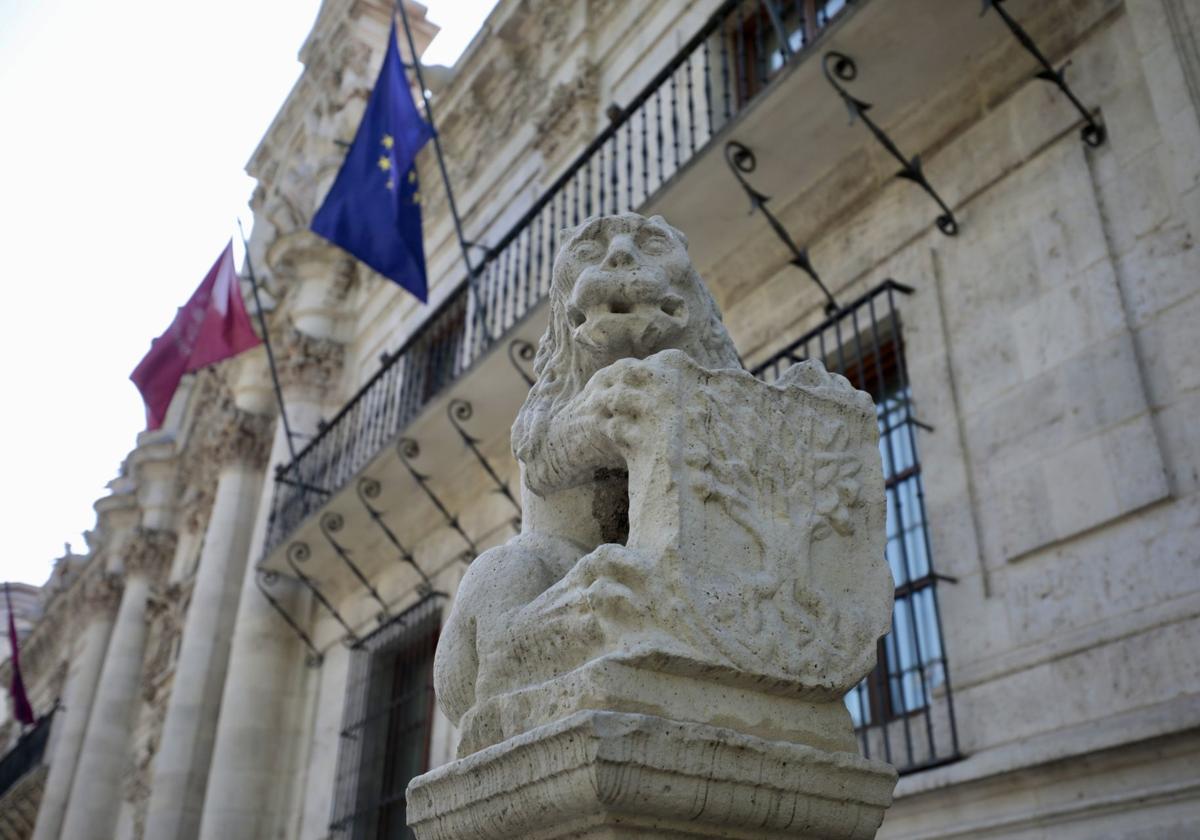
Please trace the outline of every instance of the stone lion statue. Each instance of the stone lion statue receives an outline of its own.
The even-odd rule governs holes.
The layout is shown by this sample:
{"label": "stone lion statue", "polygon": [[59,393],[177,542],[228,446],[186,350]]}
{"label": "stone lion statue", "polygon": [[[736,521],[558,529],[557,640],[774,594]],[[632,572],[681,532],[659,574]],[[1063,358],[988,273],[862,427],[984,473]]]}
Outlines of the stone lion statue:
{"label": "stone lion statue", "polygon": [[[687,678],[698,672],[729,685],[783,691],[840,707],[840,696],[872,667],[877,639],[888,629],[893,583],[883,558],[884,504],[874,407],[870,398],[815,362],[801,363],[770,386],[745,372],[712,298],[688,258],[686,237],[659,217],[626,214],[589,219],[563,235],[549,294],[549,324],[535,359],[536,381],[513,426],[512,444],[522,472],[523,526],[521,534],[481,555],[467,571],[442,634],[435,661],[435,687],[441,708],[464,732],[459,754],[474,752],[603,696],[602,706],[646,707],[635,690],[617,686],[628,670]],[[828,592],[857,594],[860,607],[835,608]],[[843,562],[850,549],[863,561]]]}

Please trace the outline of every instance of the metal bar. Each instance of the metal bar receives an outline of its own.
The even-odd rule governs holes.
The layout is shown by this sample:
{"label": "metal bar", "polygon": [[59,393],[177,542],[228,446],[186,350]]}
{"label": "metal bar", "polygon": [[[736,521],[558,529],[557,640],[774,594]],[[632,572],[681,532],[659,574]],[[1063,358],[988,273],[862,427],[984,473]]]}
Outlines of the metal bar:
{"label": "metal bar", "polygon": [[[932,589],[932,604],[939,643],[943,683],[947,701],[946,705],[952,742],[952,754],[958,756],[959,750],[952,698],[949,670],[946,664],[944,642],[945,638],[935,585]],[[905,403],[906,427],[911,449],[916,460],[916,444],[911,422],[911,395],[905,356],[903,350],[903,335],[897,327],[896,331],[898,370],[901,387],[906,395]],[[927,553],[930,543],[928,533],[927,519],[924,513],[923,477],[919,473],[913,478],[917,483],[918,502],[922,509],[921,524],[921,531]],[[894,309],[893,292],[890,288],[887,292],[889,306]],[[931,576],[936,580],[938,576],[933,571],[932,558],[927,564]]]}
{"label": "metal bar", "polygon": [[470,419],[473,415],[473,408],[470,402],[464,399],[456,398],[448,403],[446,412],[448,418],[464,443],[469,449],[482,467],[499,492],[510,502],[519,515],[523,515],[523,510],[511,493],[506,483],[499,476],[479,448],[480,441],[468,433],[462,424]]}
{"label": "metal bar", "polygon": [[884,131],[867,115],[871,105],[855,98],[843,88],[842,81],[850,82],[857,78],[857,65],[848,55],[835,51],[829,51],[822,57],[822,65],[825,78],[847,105],[852,123],[859,118],[884,149],[901,164],[902,168],[895,176],[910,181],[921,187],[939,206],[943,212],[936,218],[936,225],[943,234],[954,237],[958,231],[958,224],[953,212],[931,185],[924,174],[920,157],[907,158]]}
{"label": "metal bar", "polygon": [[259,568],[254,576],[256,587],[271,606],[301,640],[307,649],[306,664],[310,667],[317,667],[323,663],[323,655],[317,650],[310,637],[286,611],[274,596],[267,591],[266,587],[272,585],[278,580],[279,576],[276,572]]}
{"label": "metal bar", "polygon": [[536,351],[533,343],[517,338],[508,344],[508,355],[509,361],[526,382],[528,387],[532,387],[534,383],[533,377],[526,373],[523,367],[517,360],[532,362],[535,357]]}
{"label": "metal bar", "polygon": [[827,301],[825,309],[827,315],[831,315],[837,312],[839,307],[835,299],[823,282],[810,261],[806,248],[799,248],[779,221],[767,207],[769,197],[755,190],[746,180],[743,174],[755,171],[757,163],[755,155],[748,147],[737,141],[729,141],[725,147],[725,159],[730,169],[751,201],[751,214],[756,210],[761,212],[776,235],[785,245],[792,254],[791,264],[805,272],[821,290]]}
{"label": "metal bar", "polygon": [[453,221],[463,261],[467,271],[469,284],[473,285],[478,271],[471,263],[466,240],[446,167],[440,139],[427,88],[424,82],[420,59],[417,53],[406,10],[403,0],[397,0],[395,7],[399,10],[409,49],[409,53],[420,90],[423,104],[430,127],[438,164],[448,201],[448,208]]}
{"label": "metal bar", "polygon": [[378,592],[350,557],[350,552],[341,545],[333,535],[343,529],[345,524],[344,516],[336,511],[328,511],[319,519],[319,529],[333,550],[360,583],[380,606],[380,611],[375,618],[382,624],[391,615],[387,605]]}
{"label": "metal bar", "polygon": [[285,554],[285,558],[289,566],[296,575],[298,580],[309,590],[341,626],[346,632],[346,639],[353,643],[357,643],[359,638],[336,609],[307,575],[299,568],[298,563],[307,561],[311,556],[311,550],[307,543],[299,540],[290,544]]}
{"label": "metal bar", "polygon": [[1048,59],[1041,51],[1032,37],[1010,14],[1003,5],[1004,0],[984,0],[981,15],[985,15],[989,9],[994,9],[1021,46],[1036,59],[1043,69],[1036,74],[1036,78],[1052,83],[1064,94],[1086,123],[1081,132],[1081,138],[1089,146],[1094,148],[1102,145],[1106,138],[1106,129],[1093,115],[1079,99],[1065,80],[1065,72],[1069,62],[1059,69],[1055,69]]}
{"label": "metal bar", "polygon": [[364,475],[356,484],[356,493],[361,503],[373,522],[382,530],[387,539],[400,553],[400,560],[412,567],[422,579],[417,591],[422,598],[434,592],[432,581],[419,565],[411,551],[405,547],[384,520],[382,512],[371,504],[371,500],[381,498],[382,488],[380,481]]}
{"label": "metal bar", "polygon": [[245,262],[255,304],[256,313],[268,362],[269,369],[280,416],[280,420],[284,428],[291,464],[297,464],[297,456],[293,435],[286,412],[270,337],[260,296],[259,286],[254,269],[247,239],[240,218],[236,221],[243,242]]}
{"label": "metal bar", "polygon": [[456,516],[451,514],[440,499],[433,491],[429,485],[429,477],[422,474],[413,467],[411,461],[420,455],[420,447],[416,440],[409,438],[402,438],[397,445],[397,450],[407,470],[423,492],[429,499],[445,520],[447,524],[461,536],[466,543],[473,557],[478,555],[478,548],[474,542],[463,529]]}

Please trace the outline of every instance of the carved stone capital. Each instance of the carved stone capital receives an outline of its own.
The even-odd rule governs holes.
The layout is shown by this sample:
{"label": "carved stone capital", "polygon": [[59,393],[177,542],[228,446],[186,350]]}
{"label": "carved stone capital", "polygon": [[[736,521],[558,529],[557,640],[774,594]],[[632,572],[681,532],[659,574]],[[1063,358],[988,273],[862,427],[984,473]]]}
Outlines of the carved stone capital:
{"label": "carved stone capital", "polygon": [[123,589],[122,579],[117,574],[101,573],[84,582],[72,599],[72,612],[85,624],[98,617],[112,617],[117,610]]}
{"label": "carved stone capital", "polygon": [[574,78],[555,87],[536,118],[537,132],[537,147],[547,160],[555,159],[560,151],[575,148],[578,142],[594,134],[599,90],[599,72],[597,66],[589,62],[581,62],[578,73]]}
{"label": "carved stone capital", "polygon": [[345,345],[332,339],[318,338],[306,334],[292,326],[284,332],[277,356],[277,369],[281,387],[285,389],[292,388],[301,388],[325,392],[336,386],[340,377],[345,358]]}
{"label": "carved stone capital", "polygon": [[139,528],[127,549],[124,558],[125,575],[145,575],[154,581],[166,573],[173,559],[177,538],[173,532],[160,529]]}
{"label": "carved stone capital", "polygon": [[230,401],[223,406],[221,421],[210,432],[206,448],[207,458],[221,466],[242,465],[259,470],[265,469],[269,459],[274,421],[272,416],[242,411]]}

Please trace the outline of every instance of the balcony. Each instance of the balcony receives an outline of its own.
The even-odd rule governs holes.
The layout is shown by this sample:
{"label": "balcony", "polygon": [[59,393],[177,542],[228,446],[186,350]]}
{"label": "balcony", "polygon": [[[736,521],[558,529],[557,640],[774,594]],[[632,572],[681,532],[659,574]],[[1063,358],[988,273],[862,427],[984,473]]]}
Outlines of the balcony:
{"label": "balcony", "polygon": [[[431,577],[499,542],[520,527],[521,508],[508,441],[510,426],[532,381],[533,349],[545,326],[547,294],[558,231],[596,213],[661,213],[690,236],[692,262],[720,293],[773,295],[770,307],[785,311],[791,333],[765,337],[760,322],[730,323],[753,372],[770,379],[775,365],[815,355],[835,369],[868,357],[890,372],[903,358],[897,286],[883,286],[851,303],[882,258],[880,241],[903,243],[931,229],[940,210],[912,184],[894,184],[895,163],[861,124],[854,124],[823,72],[821,54],[833,49],[854,58],[860,71],[851,93],[873,104],[870,116],[910,154],[929,150],[956,127],[961,112],[917,107],[931,100],[979,99],[978,74],[968,68],[1012,39],[1008,32],[963,0],[724,2],[495,244],[478,267],[296,457],[278,470],[262,574],[293,577],[312,593],[322,628],[310,639],[287,614],[314,657],[340,637],[353,645],[429,590]],[[889,407],[880,427],[895,444],[889,493],[906,499],[907,518],[888,519],[897,554],[888,557],[897,583],[898,623],[880,650],[881,667],[848,698],[865,754],[884,756],[906,771],[936,766],[959,755],[936,590],[940,580],[925,541],[922,484],[906,380],[875,376]],[[743,193],[725,157],[726,143],[734,140],[755,151],[758,166],[745,179],[771,195],[771,208],[814,207],[813,214],[791,213],[790,231],[799,241],[829,219],[889,188],[890,214],[866,251],[848,241],[820,242],[814,252],[842,306],[824,321],[821,296],[800,272],[788,267],[790,255]],[[934,159],[930,175],[952,208],[979,186],[968,177],[942,184]],[[866,313],[884,305],[888,301],[873,354],[863,355],[859,331]],[[1032,68],[1013,62],[988,64],[999,91],[1031,75]],[[1030,0],[1008,0],[1011,13],[1037,21],[1039,5]],[[778,350],[796,332],[797,318],[809,328],[803,345]],[[761,281],[763,264],[772,272],[773,286]],[[410,593],[396,603],[380,593]]]}
{"label": "balcony", "polygon": [[43,716],[29,731],[24,733],[10,751],[0,759],[0,840],[18,840],[32,836],[48,769],[44,761],[46,748],[49,740],[54,711]]}
{"label": "balcony", "polygon": [[338,413],[319,432],[290,463],[279,469],[265,551],[268,556],[350,482],[445,392],[472,370],[481,367],[497,348],[527,355],[542,326],[531,324],[549,286],[557,231],[591,215],[650,209],[656,197],[696,159],[716,146],[713,140],[776,81],[848,9],[848,0],[802,0],[784,3],[731,0],[722,4],[703,26],[487,253],[473,279],[466,279]]}

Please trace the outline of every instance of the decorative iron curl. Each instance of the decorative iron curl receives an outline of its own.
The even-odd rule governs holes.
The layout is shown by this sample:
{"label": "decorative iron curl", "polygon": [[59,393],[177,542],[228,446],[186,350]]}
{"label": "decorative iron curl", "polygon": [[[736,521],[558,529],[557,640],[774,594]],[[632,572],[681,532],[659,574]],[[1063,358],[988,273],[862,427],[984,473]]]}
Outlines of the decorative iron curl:
{"label": "decorative iron curl", "polygon": [[369,500],[381,498],[382,492],[382,486],[379,481],[368,476],[363,476],[356,485],[356,492],[360,501],[368,513],[370,517],[383,532],[387,538],[400,553],[400,559],[414,569],[421,579],[421,583],[417,587],[418,594],[424,595],[433,591],[432,581],[424,571],[417,563],[414,556],[398,539],[392,530],[383,519],[382,512],[371,504]]}
{"label": "decorative iron curl", "polygon": [[507,353],[510,362],[530,388],[533,386],[535,380],[525,371],[524,367],[520,362],[531,362],[535,359],[536,353],[535,345],[528,341],[518,338],[509,343]]}
{"label": "decorative iron curl", "polygon": [[937,203],[943,212],[936,219],[936,226],[944,235],[953,236],[957,234],[959,227],[953,212],[932,186],[924,174],[920,156],[914,156],[910,159],[903,154],[887,134],[867,113],[873,106],[856,98],[847,91],[840,82],[853,82],[858,76],[857,65],[851,57],[836,51],[828,51],[822,58],[822,68],[826,79],[842,99],[849,111],[851,124],[860,119],[884,149],[900,163],[903,168],[894,176],[917,184]]}
{"label": "decorative iron curl", "polygon": [[268,587],[274,586],[278,581],[280,576],[277,572],[259,568],[255,576],[256,587],[268,603],[300,639],[306,648],[305,662],[307,667],[319,667],[323,661],[323,655],[317,650],[310,637],[288,613],[274,596],[268,591]]}
{"label": "decorative iron curl", "polygon": [[420,447],[416,440],[409,438],[402,438],[397,443],[397,451],[408,472],[423,492],[443,517],[447,525],[457,532],[467,544],[470,551],[474,554],[478,554],[478,548],[462,527],[456,515],[451,514],[444,504],[429,485],[429,476],[423,474],[416,470],[411,461],[420,455]]}
{"label": "decorative iron curl", "polygon": [[311,556],[311,550],[307,543],[299,540],[290,544],[285,553],[285,557],[289,566],[303,586],[308,589],[323,607],[327,610],[346,632],[345,640],[355,643],[359,641],[358,637],[340,614],[308,576],[300,569],[299,564],[307,561]]}
{"label": "decorative iron curl", "polygon": [[1069,61],[1056,70],[1028,33],[1008,12],[1003,5],[1004,0],[983,0],[981,16],[986,15],[989,9],[994,9],[1021,46],[1035,58],[1043,69],[1034,76],[1038,79],[1052,83],[1063,93],[1085,121],[1086,125],[1081,129],[1081,138],[1086,145],[1094,148],[1103,144],[1106,138],[1106,129],[1083,104],[1074,93],[1066,81],[1065,74]]}
{"label": "decorative iron curl", "polygon": [[751,202],[751,215],[756,210],[761,212],[776,235],[792,253],[790,264],[806,273],[819,288],[827,300],[825,311],[829,316],[839,312],[839,307],[835,299],[823,282],[810,261],[808,250],[797,246],[782,224],[767,207],[769,197],[753,188],[743,175],[755,172],[757,165],[757,161],[752,149],[737,141],[728,141],[724,151],[726,162]]}
{"label": "decorative iron curl", "polygon": [[480,440],[468,433],[462,424],[473,417],[473,407],[469,401],[459,398],[454,398],[447,404],[447,416],[460,437],[496,487],[496,491],[505,497],[519,515],[523,514],[522,508],[516,500],[509,489],[506,482],[502,480],[479,448]]}
{"label": "decorative iron curl", "polygon": [[319,527],[327,542],[344,564],[380,607],[376,615],[377,621],[382,624],[391,616],[387,605],[378,592],[358,566],[354,563],[350,556],[351,552],[343,546],[332,535],[341,531],[345,526],[345,519],[341,513],[334,511],[328,511],[319,518]]}
{"label": "decorative iron curl", "polygon": [[398,451],[402,459],[406,461],[420,457],[420,446],[416,440],[409,438],[403,438],[398,443]]}

